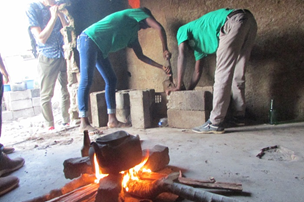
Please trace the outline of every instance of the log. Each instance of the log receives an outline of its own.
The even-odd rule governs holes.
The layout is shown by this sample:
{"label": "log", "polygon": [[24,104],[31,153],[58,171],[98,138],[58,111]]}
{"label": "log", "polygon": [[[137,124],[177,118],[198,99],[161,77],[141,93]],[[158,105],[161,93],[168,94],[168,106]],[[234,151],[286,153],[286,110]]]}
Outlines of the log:
{"label": "log", "polygon": [[50,193],[27,201],[25,202],[44,202],[55,198],[66,194],[78,188],[89,184],[94,182],[95,178],[95,175],[92,175],[84,174],[70,182],[65,185],[60,189],[51,190]]}
{"label": "log", "polygon": [[142,180],[130,181],[128,184],[129,189],[127,192],[132,195],[143,198],[149,198],[153,199],[158,195],[163,192],[169,192],[180,196],[188,200],[199,202],[235,202],[238,200],[231,198],[212,193],[199,189],[194,188],[190,186],[185,185],[176,183],[173,181],[178,179],[179,173],[172,173],[165,178],[158,180],[151,181],[149,180]]}
{"label": "log", "polygon": [[78,188],[66,194],[48,201],[49,202],[64,202],[68,201],[79,202],[94,202],[99,185],[96,183],[91,183],[91,184]]}

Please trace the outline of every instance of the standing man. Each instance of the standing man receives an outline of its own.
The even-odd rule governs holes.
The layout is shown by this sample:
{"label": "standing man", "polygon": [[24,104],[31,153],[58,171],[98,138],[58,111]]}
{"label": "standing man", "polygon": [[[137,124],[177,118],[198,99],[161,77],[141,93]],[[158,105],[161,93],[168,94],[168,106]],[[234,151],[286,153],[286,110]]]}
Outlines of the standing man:
{"label": "standing man", "polygon": [[250,11],[246,9],[232,9],[224,8],[207,13],[198,19],[188,23],[179,28],[177,35],[178,47],[179,53],[177,67],[178,75],[176,88],[171,91],[181,90],[183,86],[183,79],[185,68],[185,51],[188,46],[194,50],[194,55],[196,60],[194,72],[190,83],[189,90],[194,89],[198,82],[201,76],[203,67],[203,60],[207,55],[216,53],[216,64],[213,103],[213,110],[211,111],[210,118],[206,123],[201,126],[193,128],[193,131],[199,133],[224,133],[224,129],[222,125],[231,99],[234,110],[234,120],[238,125],[244,124],[245,108],[245,68],[250,56],[251,51],[253,46],[257,31],[257,24],[254,17]]}
{"label": "standing man", "polygon": [[[8,154],[14,152],[14,148],[12,148],[4,147],[0,142],[0,176],[5,175],[16,170],[17,170],[23,166],[25,162],[24,159],[19,157],[14,159],[10,159],[7,155]],[[17,187],[19,183],[19,179],[17,177],[13,176],[3,176],[5,177],[0,177],[0,196],[7,193],[8,192]],[[1,56],[0,54],[0,136],[1,138],[2,130],[2,108],[3,86],[3,78],[4,76],[4,81],[9,82],[9,77],[6,69]]]}
{"label": "standing man", "polygon": [[78,100],[79,114],[81,119],[80,130],[87,130],[92,133],[98,133],[101,132],[91,126],[88,119],[88,102],[89,92],[93,79],[95,65],[105,81],[105,97],[107,106],[108,120],[107,126],[110,128],[124,127],[129,125],[127,124],[119,122],[116,117],[116,107],[115,94],[117,78],[108,58],[108,54],[122,49],[127,47],[132,48],[138,59],[150,65],[165,71],[169,76],[171,72],[170,68],[164,66],[154,61],[145,55],[144,55],[138,40],[138,31],[142,29],[151,28],[156,30],[160,38],[162,45],[162,51],[164,58],[170,59],[172,53],[168,52],[166,33],[163,27],[154,18],[149,9],[145,8],[141,8],[137,9],[128,9],[116,12],[107,16],[89,27],[82,32],[77,41],[77,48],[80,54],[80,81],[78,91]]}
{"label": "standing man", "polygon": [[61,99],[62,121],[63,125],[68,125],[70,120],[68,111],[70,106],[70,100],[67,85],[68,84],[67,77],[67,68],[63,50],[63,38],[60,32],[61,28],[68,25],[68,23],[64,16],[58,9],[55,0],[37,0],[39,1],[30,3],[26,12],[29,23],[29,28],[36,41],[38,49],[38,74],[40,78],[40,86],[41,92],[40,92],[42,112],[46,125],[49,130],[54,130],[55,127],[51,100],[54,94],[54,90],[57,78],[61,86]]}

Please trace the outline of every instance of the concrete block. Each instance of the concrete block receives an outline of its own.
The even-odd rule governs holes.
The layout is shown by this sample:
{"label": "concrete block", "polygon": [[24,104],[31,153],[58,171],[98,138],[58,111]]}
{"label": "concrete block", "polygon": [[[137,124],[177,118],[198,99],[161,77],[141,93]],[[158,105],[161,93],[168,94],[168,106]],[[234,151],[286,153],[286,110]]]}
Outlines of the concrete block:
{"label": "concrete block", "polygon": [[130,117],[130,103],[129,90],[122,90],[117,92],[116,91],[115,97],[116,95],[116,116],[118,120],[125,123],[129,121]]}
{"label": "concrete block", "polygon": [[197,90],[190,90],[186,91],[175,91],[170,93],[170,96],[168,100],[168,106],[167,104],[168,109],[188,110],[200,111],[204,111],[205,109],[205,91]]}
{"label": "concrete block", "polygon": [[28,98],[29,99],[18,100],[12,101],[8,103],[7,108],[8,110],[12,111],[25,109],[32,108],[32,99]]}
{"label": "concrete block", "polygon": [[13,115],[12,111],[2,111],[2,121],[5,122],[9,122],[13,120]]}
{"label": "concrete block", "polygon": [[40,89],[32,89],[30,90],[31,94],[32,99],[33,98],[40,97]]}
{"label": "concrete block", "polygon": [[92,126],[98,127],[107,126],[108,119],[106,102],[105,99],[105,91],[101,91],[97,92],[94,92],[90,94],[91,113],[92,119]]}
{"label": "concrete block", "polygon": [[4,99],[7,101],[5,102],[10,102],[19,100],[30,99],[32,97],[31,92],[31,90],[27,90],[23,91],[9,91],[4,93]]}
{"label": "concrete block", "polygon": [[156,92],[155,95],[155,103],[153,113],[152,117],[153,116],[155,118],[162,118],[167,117],[167,102],[168,104],[167,96],[165,92]]}
{"label": "concrete block", "polygon": [[168,109],[168,125],[171,127],[176,128],[187,129],[191,129],[194,127],[199,126],[203,124],[208,120],[210,113],[209,111],[198,111],[184,110],[172,109]]}
{"label": "concrete block", "polygon": [[132,127],[142,129],[147,128],[152,126],[152,112],[155,102],[155,90],[153,89],[148,89],[146,90],[133,90],[129,92],[130,97],[131,115]]}
{"label": "concrete block", "polygon": [[40,103],[40,97],[35,97],[33,98],[32,99],[32,106],[35,107],[42,106],[40,105],[41,101]]}
{"label": "concrete block", "polygon": [[39,106],[35,106],[33,107],[34,111],[34,114],[35,116],[40,114],[42,111],[41,107]]}
{"label": "concrete block", "polygon": [[23,118],[33,117],[35,115],[34,110],[34,108],[33,107],[25,109],[17,110],[12,111],[13,115],[13,117],[14,119]]}

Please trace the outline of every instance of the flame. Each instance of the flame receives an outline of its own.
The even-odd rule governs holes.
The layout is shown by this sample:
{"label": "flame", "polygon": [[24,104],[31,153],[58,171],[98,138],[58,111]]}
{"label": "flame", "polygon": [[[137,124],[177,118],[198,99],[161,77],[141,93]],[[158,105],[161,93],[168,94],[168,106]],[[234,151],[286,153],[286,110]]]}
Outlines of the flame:
{"label": "flame", "polygon": [[103,174],[100,169],[99,166],[97,159],[96,154],[94,154],[94,158],[95,174],[96,178],[94,182],[97,183],[99,183],[100,179],[104,178],[105,177],[109,175],[107,174]]}
{"label": "flame", "polygon": [[123,171],[120,173],[124,174],[124,176],[122,182],[122,187],[128,192],[129,189],[127,185],[130,180],[139,180],[138,175],[143,172],[153,172],[149,169],[143,168],[143,167],[147,161],[149,157],[149,152],[148,152],[144,160],[139,164],[135,166],[127,171]]}

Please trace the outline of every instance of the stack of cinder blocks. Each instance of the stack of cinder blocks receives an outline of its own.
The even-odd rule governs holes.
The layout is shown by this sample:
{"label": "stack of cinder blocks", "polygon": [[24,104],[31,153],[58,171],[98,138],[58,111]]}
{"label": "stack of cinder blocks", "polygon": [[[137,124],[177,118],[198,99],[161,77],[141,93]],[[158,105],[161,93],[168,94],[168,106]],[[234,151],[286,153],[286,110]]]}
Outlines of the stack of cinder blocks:
{"label": "stack of cinder blocks", "polygon": [[202,125],[209,118],[210,112],[212,108],[212,96],[213,90],[212,86],[204,87],[196,90],[182,91],[175,91],[170,93],[170,97],[168,98],[168,102],[167,106],[168,110],[167,112],[168,116],[168,126],[178,128],[190,129],[196,126]]}
{"label": "stack of cinder blocks", "polygon": [[[141,129],[148,128],[152,126],[152,120],[153,110],[155,102],[155,89],[147,89],[145,90],[124,90],[116,92],[116,113],[118,121],[124,122],[131,121],[133,128],[137,128]],[[96,127],[102,127],[107,125],[108,120],[107,113],[107,109],[105,99],[105,94],[104,90],[99,92],[95,92],[90,94],[92,125]]]}
{"label": "stack of cinder blocks", "polygon": [[9,121],[14,120],[20,118],[26,118],[38,115],[41,111],[40,100],[40,89],[27,89],[29,90],[19,91],[9,91],[4,93],[4,103],[6,107],[6,110],[2,112],[3,120],[5,121]]}

